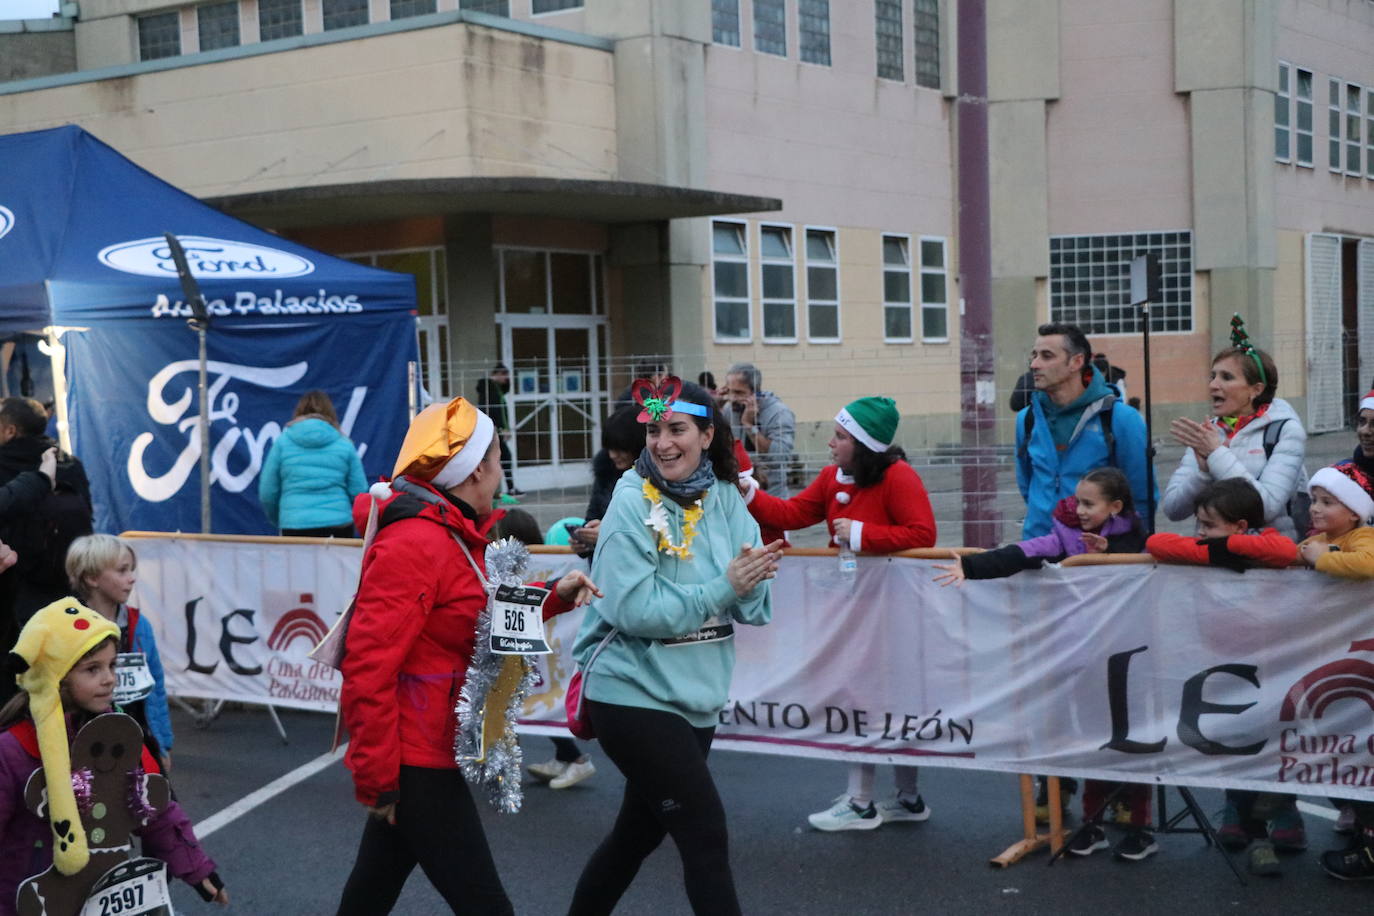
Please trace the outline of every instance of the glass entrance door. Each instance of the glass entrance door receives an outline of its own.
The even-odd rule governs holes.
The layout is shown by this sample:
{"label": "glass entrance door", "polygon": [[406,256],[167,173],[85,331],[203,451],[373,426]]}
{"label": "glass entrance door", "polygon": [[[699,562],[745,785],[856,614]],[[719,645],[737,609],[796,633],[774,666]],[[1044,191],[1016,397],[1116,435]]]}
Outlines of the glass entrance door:
{"label": "glass entrance door", "polygon": [[503,359],[511,371],[510,397],[513,459],[518,486],[525,490],[586,483],[590,461],[599,446],[600,424],[606,398],[601,379],[601,357],[597,340],[603,319],[589,315],[500,315]]}

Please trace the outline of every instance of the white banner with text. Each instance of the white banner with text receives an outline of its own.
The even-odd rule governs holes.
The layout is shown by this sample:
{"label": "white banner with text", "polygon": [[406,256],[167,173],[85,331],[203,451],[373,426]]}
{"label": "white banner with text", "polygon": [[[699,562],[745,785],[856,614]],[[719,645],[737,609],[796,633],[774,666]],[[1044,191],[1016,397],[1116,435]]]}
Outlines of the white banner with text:
{"label": "white banner with text", "polygon": [[[856,580],[845,582],[832,556],[788,556],[773,587],[774,622],[766,628],[736,628],[737,661],[730,699],[720,716],[716,747],[760,753],[1284,791],[1374,800],[1374,587],[1298,570],[1233,572],[1200,568],[1115,565],[1054,568],[947,589],[932,583],[932,560],[862,556]],[[305,656],[346,605],[357,581],[357,546],[155,538],[138,538],[139,580],[133,601],[153,620],[170,694],[333,711],[338,697],[338,674]],[[521,724],[532,734],[563,734],[563,689],[574,668],[570,653],[581,615],[570,613],[548,625],[552,654],[537,658],[541,676]],[[535,554],[530,578],[547,579],[581,562],[568,555]]]}

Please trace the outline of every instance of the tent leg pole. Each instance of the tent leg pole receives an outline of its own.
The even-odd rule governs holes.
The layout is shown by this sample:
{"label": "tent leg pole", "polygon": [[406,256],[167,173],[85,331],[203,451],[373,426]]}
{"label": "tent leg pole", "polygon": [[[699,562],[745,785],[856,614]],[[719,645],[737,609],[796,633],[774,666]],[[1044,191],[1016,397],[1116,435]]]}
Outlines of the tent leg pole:
{"label": "tent leg pole", "polygon": [[199,412],[201,499],[201,528],[204,535],[212,532],[210,489],[210,445],[208,396],[207,329],[203,325],[198,329],[199,347]]}

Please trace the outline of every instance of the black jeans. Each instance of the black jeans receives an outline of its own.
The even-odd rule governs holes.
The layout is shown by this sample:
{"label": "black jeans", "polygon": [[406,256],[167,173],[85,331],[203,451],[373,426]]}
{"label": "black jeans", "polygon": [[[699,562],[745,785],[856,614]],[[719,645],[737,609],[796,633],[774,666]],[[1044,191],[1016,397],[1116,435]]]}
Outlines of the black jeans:
{"label": "black jeans", "polygon": [[555,748],[555,759],[560,762],[569,763],[575,762],[581,758],[582,752],[574,740],[570,738],[555,737],[551,738]]}
{"label": "black jeans", "polygon": [[507,491],[515,490],[515,485],[513,475],[513,460],[511,448],[503,431],[497,431],[496,435],[499,443],[500,461],[503,471]]}
{"label": "black jeans", "polygon": [[611,833],[592,855],[577,884],[569,916],[611,913],[647,856],[657,848],[666,834],[672,836],[682,859],[686,891],[694,913],[727,916],[740,913],[728,857],[728,838],[724,810],[706,763],[714,728],[695,728],[675,713],[585,701],[603,750],[628,780],[619,813]]}
{"label": "black jeans", "polygon": [[301,529],[282,529],[282,536],[353,538],[357,536],[353,525],[349,523],[344,525]]}
{"label": "black jeans", "polygon": [[400,767],[400,800],[396,807],[396,826],[368,817],[355,863],[345,886],[337,913],[341,916],[373,916],[390,912],[416,863],[455,913],[507,916],[513,913],[487,844],[477,810],[460,771],[404,766]]}

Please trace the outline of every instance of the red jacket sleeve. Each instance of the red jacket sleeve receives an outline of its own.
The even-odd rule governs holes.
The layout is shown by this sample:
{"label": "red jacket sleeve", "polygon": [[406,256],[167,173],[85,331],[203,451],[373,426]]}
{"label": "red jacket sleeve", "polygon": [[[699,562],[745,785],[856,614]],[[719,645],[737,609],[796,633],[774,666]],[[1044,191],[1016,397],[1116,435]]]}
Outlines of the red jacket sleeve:
{"label": "red jacket sleeve", "polygon": [[1231,535],[1227,541],[1227,548],[1233,553],[1250,559],[1261,565],[1274,568],[1285,568],[1294,564],[1298,556],[1298,548],[1296,543],[1273,528],[1268,528],[1257,534],[1241,534]]}
{"label": "red jacket sleeve", "polygon": [[[1207,545],[1199,542],[1196,536],[1187,536],[1171,533],[1157,533],[1149,537],[1146,543],[1146,551],[1158,561],[1166,563],[1201,565],[1209,565],[1209,551]],[[1238,537],[1244,537],[1238,535],[1231,538],[1232,543]]]}
{"label": "red jacket sleeve", "polygon": [[902,550],[931,547],[936,544],[937,530],[928,494],[919,476],[913,468],[904,462],[896,462],[887,469],[881,484],[890,523],[885,524],[863,521],[860,537],[861,549],[868,552],[890,553]]}
{"label": "red jacket sleeve", "polygon": [[768,494],[758,488],[747,508],[761,527],[769,527],[783,531],[803,529],[827,520],[826,511],[828,483],[826,478],[834,473],[833,468],[826,468],[799,494],[786,500]]}
{"label": "red jacket sleeve", "polygon": [[346,639],[340,707],[351,736],[345,762],[353,774],[357,800],[372,807],[394,801],[399,785],[401,742],[399,724],[399,674],[434,605],[439,569],[452,558],[442,558],[434,547],[446,547],[450,534],[425,519],[401,520],[385,528],[373,544],[361,581]]}
{"label": "red jacket sleeve", "polygon": [[541,609],[542,619],[546,621],[554,617],[574,609],[575,605],[571,602],[565,601],[558,596],[555,587],[559,580],[555,580],[548,583],[535,583],[542,587],[549,587],[549,592],[545,599]]}

